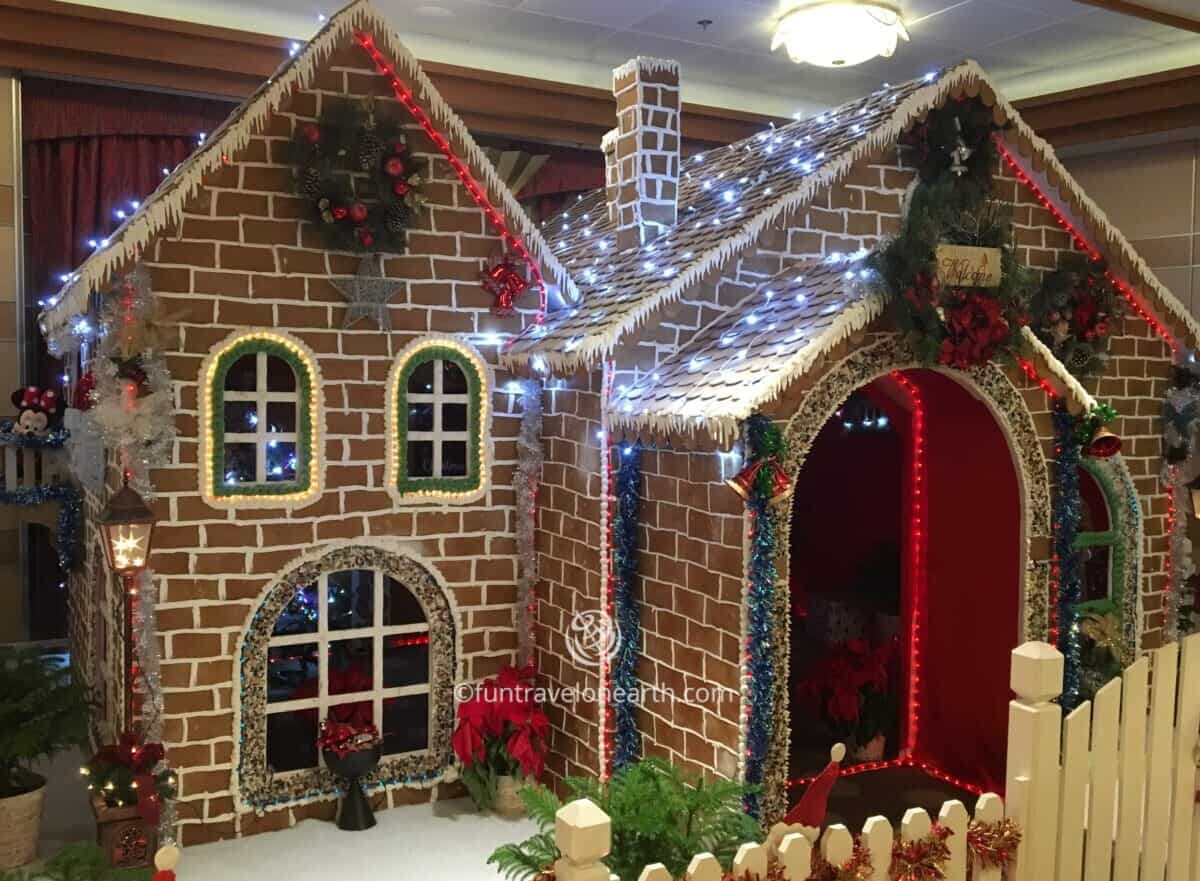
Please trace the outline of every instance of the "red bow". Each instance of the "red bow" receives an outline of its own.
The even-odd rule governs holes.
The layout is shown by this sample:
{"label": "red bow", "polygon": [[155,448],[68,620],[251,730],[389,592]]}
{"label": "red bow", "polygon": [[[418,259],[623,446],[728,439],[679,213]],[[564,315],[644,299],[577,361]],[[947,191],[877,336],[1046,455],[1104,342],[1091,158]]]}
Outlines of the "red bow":
{"label": "red bow", "polygon": [[58,394],[50,388],[44,391],[35,386],[29,386],[24,389],[20,405],[21,409],[34,409],[41,410],[49,414],[56,412],[58,404]]}

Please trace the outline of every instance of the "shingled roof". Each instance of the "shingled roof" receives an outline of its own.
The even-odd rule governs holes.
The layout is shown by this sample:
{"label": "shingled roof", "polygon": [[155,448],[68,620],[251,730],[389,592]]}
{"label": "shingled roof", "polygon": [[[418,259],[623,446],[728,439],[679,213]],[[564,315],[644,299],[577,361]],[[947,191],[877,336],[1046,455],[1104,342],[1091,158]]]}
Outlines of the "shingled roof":
{"label": "shingled roof", "polygon": [[294,91],[308,87],[323,62],[358,31],[366,31],[410,85],[418,102],[426,108],[435,124],[441,127],[494,205],[502,213],[510,229],[541,262],[551,279],[573,298],[577,295],[575,284],[480,147],[476,144],[462,120],[442,97],[389,22],[366,0],[354,0],[334,15],[302,49],[288,59],[211,134],[200,147],[171,172],[132,214],[69,277],[40,318],[45,336],[52,337],[74,316],[86,311],[90,294],[110,283],[112,276],[140,256],[160,232],[178,222],[189,199],[202,187],[204,176],[236,156]]}
{"label": "shingled roof", "polygon": [[1184,327],[1193,341],[1200,340],[1200,326],[1188,311],[1157,279],[1129,244],[1059,163],[1048,143],[1040,139],[996,91],[979,65],[969,60],[915,80],[883,87],[867,96],[820,115],[783,126],[690,158],[684,165],[679,197],[679,223],[662,237],[648,245],[615,253],[615,234],[602,191],[588,194],[547,224],[548,244],[580,287],[581,301],[550,313],[542,324],[529,327],[509,345],[504,358],[515,365],[536,354],[552,368],[566,370],[592,365],[612,351],[623,336],[712,271],[751,245],[765,228],[784,215],[807,204],[817,192],[842,180],[856,162],[895,143],[911,123],[955,93],[977,94],[1012,126],[1010,135],[1022,152],[1032,155],[1075,212],[1101,237],[1100,246],[1115,265],[1129,268],[1130,280],[1143,282],[1152,296],[1151,306]]}

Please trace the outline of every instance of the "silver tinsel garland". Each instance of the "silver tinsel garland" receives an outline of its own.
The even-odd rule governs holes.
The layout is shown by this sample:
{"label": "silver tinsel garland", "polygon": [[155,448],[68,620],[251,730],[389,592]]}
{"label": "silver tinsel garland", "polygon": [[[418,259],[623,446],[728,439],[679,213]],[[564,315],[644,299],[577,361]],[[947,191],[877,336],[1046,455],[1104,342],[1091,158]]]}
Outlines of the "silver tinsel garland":
{"label": "silver tinsel garland", "polygon": [[[142,741],[148,743],[162,743],[163,696],[161,686],[160,657],[156,632],[155,611],[158,599],[158,590],[152,571],[146,570],[139,576],[133,622],[134,653],[139,672],[142,697],[141,703]],[[176,807],[174,799],[164,799],[159,824],[159,845],[174,842]]]}
{"label": "silver tinsel garland", "polygon": [[516,620],[519,644],[518,663],[523,665],[533,660],[535,644],[534,636],[537,572],[537,562],[535,538],[537,494],[543,462],[543,451],[541,442],[542,420],[542,384],[540,380],[531,379],[523,382],[521,400],[522,412],[518,448],[518,467],[513,477],[517,505],[516,538],[519,566]]}

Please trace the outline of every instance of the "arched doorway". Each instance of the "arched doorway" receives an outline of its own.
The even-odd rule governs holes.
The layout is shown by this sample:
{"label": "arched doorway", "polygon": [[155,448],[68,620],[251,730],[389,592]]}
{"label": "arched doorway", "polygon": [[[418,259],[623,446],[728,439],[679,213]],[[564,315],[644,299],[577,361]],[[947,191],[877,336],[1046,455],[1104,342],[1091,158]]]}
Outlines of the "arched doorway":
{"label": "arched doorway", "polygon": [[992,790],[1003,786],[1010,650],[1023,638],[1028,490],[1020,455],[1010,445],[1010,424],[969,377],[910,367],[867,377],[799,450],[786,565],[790,603],[789,687],[790,709],[789,777],[795,783],[823,766],[831,740],[850,739],[861,763],[907,766],[915,776],[923,769]]}

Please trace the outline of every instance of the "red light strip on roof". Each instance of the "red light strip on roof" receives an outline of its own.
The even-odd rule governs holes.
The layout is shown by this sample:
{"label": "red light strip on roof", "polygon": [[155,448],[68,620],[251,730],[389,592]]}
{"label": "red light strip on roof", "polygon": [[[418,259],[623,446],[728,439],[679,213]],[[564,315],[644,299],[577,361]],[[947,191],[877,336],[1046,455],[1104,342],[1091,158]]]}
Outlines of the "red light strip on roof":
{"label": "red light strip on roof", "polygon": [[474,178],[467,167],[457,155],[449,141],[435,126],[413,97],[412,93],[398,77],[392,64],[375,45],[371,34],[356,30],[354,39],[370,57],[379,73],[389,78],[389,83],[396,97],[405,107],[446,158],[461,182],[505,243],[511,246],[530,265],[539,294],[539,310],[534,321],[539,324],[543,321],[547,307],[547,290],[539,263],[520,239],[509,230],[503,214],[492,205],[485,190]]}
{"label": "red light strip on roof", "polygon": [[[1101,260],[1102,256],[1044,193],[1040,187],[1025,173],[1010,150],[1003,144],[999,138],[994,136],[993,139],[1000,152],[1019,182],[1028,187],[1035,195],[1039,204],[1051,213],[1060,227],[1071,236],[1076,247],[1089,255],[1093,261]],[[1131,287],[1107,269],[1105,275],[1119,290],[1136,314],[1146,322],[1169,346],[1173,355],[1178,355],[1178,342],[1170,331],[1157,319],[1151,314]]]}
{"label": "red light strip on roof", "polygon": [[1050,382],[1039,374],[1031,361],[1027,359],[1020,359],[1018,363],[1025,375],[1033,382],[1038,385],[1049,398],[1053,399],[1059,397],[1059,394]]}

